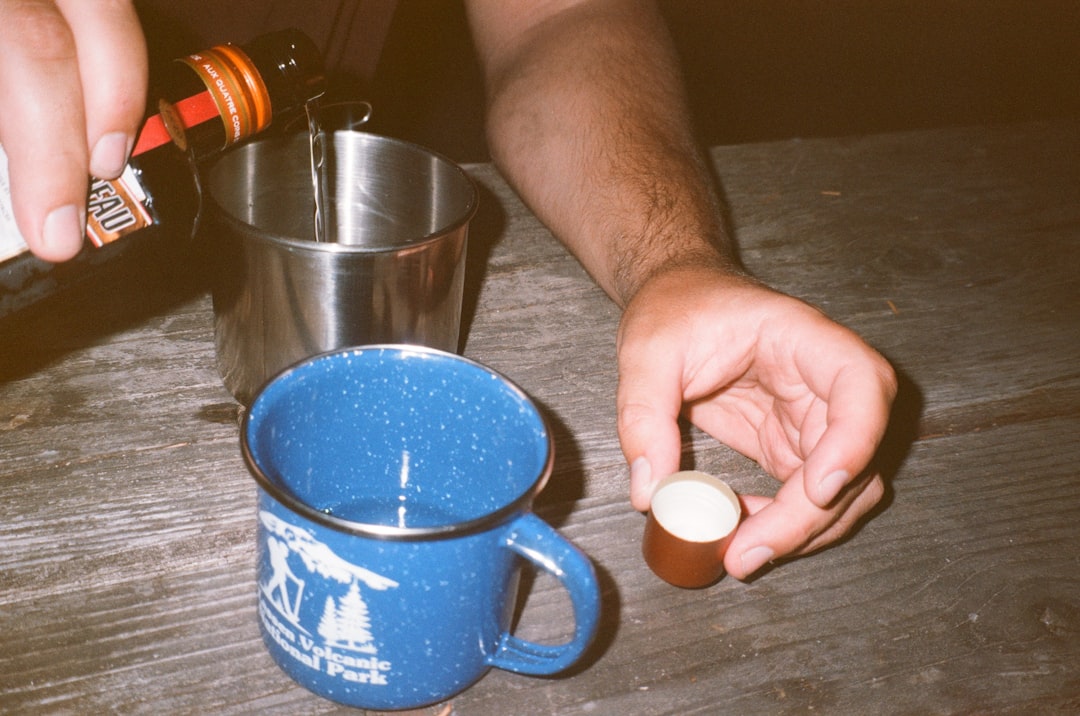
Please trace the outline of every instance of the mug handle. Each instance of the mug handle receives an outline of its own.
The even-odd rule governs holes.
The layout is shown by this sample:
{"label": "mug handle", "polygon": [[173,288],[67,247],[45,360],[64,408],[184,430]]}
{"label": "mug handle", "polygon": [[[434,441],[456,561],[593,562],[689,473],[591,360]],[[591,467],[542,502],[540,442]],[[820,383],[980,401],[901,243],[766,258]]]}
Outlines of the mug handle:
{"label": "mug handle", "polygon": [[508,632],[504,633],[496,653],[487,660],[493,667],[529,675],[549,675],[564,670],[578,660],[591,643],[599,625],[600,603],[599,585],[590,559],[541,519],[530,513],[520,516],[509,528],[504,545],[538,567],[551,573],[560,580],[569,593],[573,607],[575,622],[575,632],[571,640],[562,644],[544,645],[518,638]]}

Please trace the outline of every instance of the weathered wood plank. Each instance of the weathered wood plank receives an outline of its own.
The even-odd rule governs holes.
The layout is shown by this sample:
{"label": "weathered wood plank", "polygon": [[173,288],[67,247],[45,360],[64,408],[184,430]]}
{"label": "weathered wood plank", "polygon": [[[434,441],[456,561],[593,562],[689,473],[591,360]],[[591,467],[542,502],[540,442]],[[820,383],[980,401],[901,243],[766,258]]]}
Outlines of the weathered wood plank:
{"label": "weathered wood plank", "polygon": [[[487,166],[470,167],[485,196],[472,236],[465,353],[506,373],[536,398],[552,418],[557,444],[556,473],[537,509],[596,561],[604,589],[605,615],[601,637],[584,665],[559,679],[536,679],[495,672],[452,702],[457,714],[907,713],[1023,713],[1080,710],[1080,360],[1080,126],[1065,122],[717,148],[714,153],[746,264],[779,288],[817,303],[883,350],[904,374],[904,387],[883,460],[892,474],[889,505],[842,546],[780,566],[747,585],[729,579],[701,592],[670,588],[647,572],[637,551],[643,520],[626,502],[626,470],[614,432],[614,335],[619,313]],[[254,611],[254,488],[238,456],[237,410],[215,373],[209,299],[188,281],[138,286],[131,295],[5,328],[0,368],[0,711],[32,714],[121,712],[318,714],[342,710],[296,687],[273,665],[259,640]],[[739,491],[771,490],[757,466],[693,430],[686,431],[687,461],[728,477]],[[552,579],[532,583],[519,628],[529,638],[555,640],[566,634],[566,598]]]}

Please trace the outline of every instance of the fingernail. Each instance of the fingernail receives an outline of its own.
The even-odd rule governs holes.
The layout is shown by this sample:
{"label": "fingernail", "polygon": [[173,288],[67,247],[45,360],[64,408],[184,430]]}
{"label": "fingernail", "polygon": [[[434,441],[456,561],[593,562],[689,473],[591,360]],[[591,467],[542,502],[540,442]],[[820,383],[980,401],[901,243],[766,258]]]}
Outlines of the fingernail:
{"label": "fingernail", "polygon": [[56,208],[47,215],[43,225],[42,234],[42,242],[51,256],[68,258],[74,255],[82,246],[84,235],[84,229],[82,215],[78,207],[72,204]]}
{"label": "fingernail", "polygon": [[117,177],[123,170],[126,163],[129,150],[129,136],[122,132],[114,132],[101,136],[91,153],[90,168],[92,175],[99,178],[110,179]]}
{"label": "fingernail", "polygon": [[741,562],[744,572],[748,575],[752,574],[758,570],[771,560],[774,556],[774,551],[767,546],[759,546],[746,550],[741,557]]}
{"label": "fingernail", "polygon": [[630,469],[630,477],[632,482],[636,483],[640,481],[647,481],[651,476],[651,465],[645,456],[640,456],[632,462]]}
{"label": "fingernail", "polygon": [[817,488],[819,501],[821,505],[825,505],[831,502],[840,492],[849,481],[850,477],[846,471],[840,470],[831,473],[824,477],[818,484]]}

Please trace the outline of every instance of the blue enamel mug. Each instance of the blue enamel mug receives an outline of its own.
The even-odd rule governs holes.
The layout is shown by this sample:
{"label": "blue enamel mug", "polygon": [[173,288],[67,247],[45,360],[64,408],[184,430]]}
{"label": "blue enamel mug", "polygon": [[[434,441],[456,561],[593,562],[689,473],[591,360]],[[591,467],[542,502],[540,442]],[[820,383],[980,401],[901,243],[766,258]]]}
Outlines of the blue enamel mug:
{"label": "blue enamel mug", "polygon": [[[531,512],[532,502],[549,477],[554,460],[547,421],[526,394],[503,376],[471,360],[431,348],[387,345],[347,349],[312,357],[277,375],[261,389],[244,418],[241,441],[244,458],[258,485],[258,613],[263,639],[274,661],[294,680],[320,696],[352,706],[371,709],[410,709],[443,701],[473,684],[493,667],[530,675],[551,675],[578,661],[597,631],[600,604],[598,583],[590,559]],[[510,633],[520,569],[526,561],[555,575],[570,593],[575,627],[571,640],[557,646],[526,641]]]}

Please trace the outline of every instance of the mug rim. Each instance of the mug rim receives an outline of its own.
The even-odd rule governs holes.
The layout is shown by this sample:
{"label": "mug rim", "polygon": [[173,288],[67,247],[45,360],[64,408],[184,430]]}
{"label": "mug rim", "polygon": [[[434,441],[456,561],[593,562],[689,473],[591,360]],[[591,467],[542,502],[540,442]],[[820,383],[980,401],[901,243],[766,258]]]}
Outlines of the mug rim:
{"label": "mug rim", "polygon": [[[391,343],[352,346],[326,351],[305,358],[276,373],[262,384],[244,413],[240,429],[240,447],[245,466],[261,490],[295,515],[336,531],[363,537],[392,541],[409,541],[432,540],[481,532],[529,511],[532,502],[546,485],[553,471],[554,447],[550,422],[533,399],[517,384],[500,372],[471,358],[427,346]],[[404,527],[368,523],[347,519],[319,510],[303,501],[268,476],[255,460],[248,437],[252,414],[261,397],[278,380],[311,364],[337,356],[368,351],[391,352],[397,354],[422,353],[444,361],[448,360],[474,367],[495,378],[531,408],[538,418],[545,437],[545,453],[543,463],[532,483],[515,498],[497,509],[474,518],[449,524],[421,527]]]}
{"label": "mug rim", "polygon": [[[204,191],[209,218],[227,223],[239,235],[261,241],[271,241],[293,249],[332,254],[382,254],[400,252],[433,243],[452,235],[469,225],[478,210],[480,199],[480,193],[475,180],[458,164],[444,155],[419,144],[390,136],[356,130],[334,130],[334,134],[340,133],[356,134],[376,143],[397,145],[406,149],[419,152],[446,165],[464,180],[469,194],[469,201],[459,217],[433,232],[390,246],[369,246],[361,244],[344,244],[337,242],[322,242],[284,234],[279,232],[265,229],[238,218],[234,213],[224,207],[214,194],[213,176],[218,166],[236,151],[218,158],[205,172]],[[251,147],[279,142],[292,141],[305,135],[299,132],[294,135],[287,135],[264,137],[245,143],[243,147]]]}

